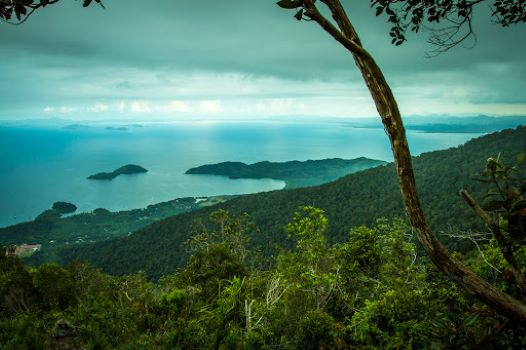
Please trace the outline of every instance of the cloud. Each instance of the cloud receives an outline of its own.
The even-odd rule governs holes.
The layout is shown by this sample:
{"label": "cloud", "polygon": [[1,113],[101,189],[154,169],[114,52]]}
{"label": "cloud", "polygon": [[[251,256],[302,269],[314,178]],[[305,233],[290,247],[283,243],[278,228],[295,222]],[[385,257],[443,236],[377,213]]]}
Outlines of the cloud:
{"label": "cloud", "polygon": [[161,113],[185,113],[189,112],[190,108],[186,102],[178,100],[173,100],[175,101],[171,101],[167,104],[156,107],[156,111],[160,112]]}
{"label": "cloud", "polygon": [[205,113],[215,114],[221,112],[222,106],[221,101],[217,100],[204,100],[199,103],[200,110]]}
{"label": "cloud", "polygon": [[69,106],[62,106],[58,109],[59,113],[65,114],[70,113],[71,113],[77,110],[77,108]]}
{"label": "cloud", "polygon": [[122,101],[121,101],[117,103],[117,111],[121,113],[122,113],[126,110],[127,106],[126,102]]}
{"label": "cloud", "polygon": [[[133,118],[135,114],[149,114],[166,118],[199,117],[203,113],[235,118],[248,115],[277,116],[295,114],[351,117],[375,115],[375,108],[349,53],[313,23],[294,21],[291,12],[280,9],[273,1],[205,0],[198,2],[158,0],[155,6],[144,12],[144,1],[129,0],[108,4],[106,11],[96,7],[85,9],[77,2],[65,2],[35,14],[22,26],[1,25],[2,54],[0,58],[0,119],[29,114],[71,113],[73,118]],[[475,48],[467,50],[460,47],[433,59],[425,59],[425,36],[410,36],[407,44],[397,47],[391,45],[385,18],[376,18],[367,1],[344,2],[365,46],[375,57],[393,88],[404,113],[450,113],[471,111],[478,114],[481,109],[510,111],[525,115],[526,67],[523,63],[526,46],[517,44],[517,38],[526,37],[526,26],[514,26],[503,29],[490,22],[486,13],[477,13],[475,27],[479,40]]]}
{"label": "cloud", "polygon": [[150,113],[151,113],[152,109],[149,102],[145,101],[132,101],[130,104],[130,112],[135,114]]}
{"label": "cloud", "polygon": [[90,112],[97,113],[101,113],[109,111],[110,107],[109,105],[101,103],[97,103],[87,109],[89,113]]}

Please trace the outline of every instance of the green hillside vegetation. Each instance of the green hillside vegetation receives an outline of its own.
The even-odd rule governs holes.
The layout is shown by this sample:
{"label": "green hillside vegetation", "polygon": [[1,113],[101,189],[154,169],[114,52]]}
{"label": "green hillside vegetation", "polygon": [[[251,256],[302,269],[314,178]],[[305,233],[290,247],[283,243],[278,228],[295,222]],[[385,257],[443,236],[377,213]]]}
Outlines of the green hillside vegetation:
{"label": "green hillside vegetation", "polygon": [[333,181],[343,176],[377,166],[387,164],[383,161],[370,159],[363,157],[350,160],[346,160],[338,158],[319,160],[276,162],[263,161],[249,165],[241,162],[225,162],[214,164],[204,165],[187,170],[186,174],[201,174],[225,176],[232,179],[247,178],[254,179],[269,178],[286,181],[286,188],[294,188],[318,185]]}
{"label": "green hillside vegetation", "polygon": [[[276,245],[286,243],[284,227],[299,206],[313,205],[324,210],[329,220],[327,239],[329,243],[342,242],[347,238],[349,228],[364,225],[372,226],[378,217],[393,218],[404,216],[393,163],[349,175],[334,182],[316,187],[277,191],[241,196],[227,202],[190,213],[185,213],[156,222],[124,238],[97,243],[70,247],[61,253],[62,262],[66,262],[78,259],[89,261],[110,273],[118,275],[143,271],[151,278],[155,279],[174,272],[177,268],[185,265],[189,255],[183,244],[191,234],[207,226],[207,217],[221,207],[234,215],[248,213],[258,229],[250,233],[251,246],[259,249],[265,257],[276,253]],[[474,180],[484,170],[487,157],[499,155],[506,163],[513,163],[518,153],[526,148],[526,127],[519,127],[514,130],[506,130],[471,140],[464,145],[451,149],[426,153],[414,158],[414,165],[419,191],[424,208],[432,228],[437,232],[484,230],[483,225],[458,195],[459,188],[467,189],[477,200],[482,200],[488,185]],[[472,248],[471,243],[439,235],[450,249],[465,251]]]}
{"label": "green hillside vegetation", "polygon": [[103,172],[88,176],[87,179],[98,180],[109,180],[113,179],[118,176],[122,175],[135,174],[144,173],[148,172],[148,170],[138,165],[128,164],[108,173],[107,172]]}
{"label": "green hillside vegetation", "polygon": [[[526,347],[526,330],[524,325],[501,317],[466,294],[422,259],[417,259],[416,247],[407,239],[412,236],[410,228],[400,221],[377,220],[371,227],[362,226],[347,230],[345,237],[339,244],[328,244],[327,229],[330,223],[320,209],[302,206],[290,219],[285,231],[291,242],[290,248],[282,247],[272,266],[268,267],[257,252],[248,248],[252,226],[247,216],[233,216],[224,211],[214,212],[210,217],[215,226],[210,230],[201,230],[188,240],[189,260],[177,272],[164,276],[156,283],[149,282],[144,273],[130,274],[118,277],[108,275],[88,264],[76,262],[65,267],[49,264],[27,269],[16,257],[8,256],[0,248],[0,349],[283,349],[287,350],[350,349],[518,349]],[[465,257],[458,255],[471,269],[513,296],[515,284],[504,274],[495,274],[494,270],[505,271],[507,267],[493,241],[482,248],[486,262],[478,252]],[[522,266],[526,263],[526,249],[516,251]],[[143,258],[130,255],[130,260]]]}
{"label": "green hillside vegetation", "polygon": [[177,199],[149,206],[143,209],[138,209],[114,212],[99,208],[90,213],[84,213],[67,217],[62,217],[59,211],[52,209],[46,210],[33,221],[18,224],[0,229],[0,245],[19,245],[23,243],[43,244],[38,256],[41,261],[57,260],[56,253],[65,246],[72,244],[81,244],[85,242],[93,242],[123,236],[159,220],[184,212],[196,210],[211,203],[220,203],[230,197],[217,196],[199,200],[191,197]]}

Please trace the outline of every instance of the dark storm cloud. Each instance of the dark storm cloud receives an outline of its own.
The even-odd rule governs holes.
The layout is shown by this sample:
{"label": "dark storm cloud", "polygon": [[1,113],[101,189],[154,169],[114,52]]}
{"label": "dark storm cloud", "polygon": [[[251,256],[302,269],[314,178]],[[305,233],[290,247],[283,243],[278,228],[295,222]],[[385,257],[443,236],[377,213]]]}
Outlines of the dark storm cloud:
{"label": "dark storm cloud", "polygon": [[[205,100],[202,105],[208,108],[212,98],[218,106],[220,100],[241,98],[239,112],[251,111],[248,106],[257,104],[258,99],[268,100],[266,106],[277,114],[294,105],[298,112],[313,109],[300,101],[302,96],[337,104],[349,95],[365,104],[369,102],[350,55],[313,23],[299,23],[292,18],[293,12],[279,9],[272,0],[203,0],[198,2],[187,0],[140,1],[136,0],[106,0],[107,11],[94,6],[85,10],[79,2],[69,1],[42,10],[21,26],[0,25],[2,53],[0,60],[0,103],[3,107],[2,117],[23,110],[39,110],[50,105],[49,111],[61,109],[66,112],[89,107],[99,111],[119,101],[137,101],[135,110],[157,111],[152,101],[175,99],[180,112],[191,109],[182,106],[182,100]],[[478,44],[471,50],[459,48],[435,58],[425,58],[425,51],[431,49],[425,42],[425,35],[410,38],[410,42],[400,47],[389,45],[388,26],[383,18],[376,18],[367,0],[343,1],[365,44],[377,59],[409,113],[418,111],[424,101],[436,99],[436,107],[453,96],[463,106],[458,113],[470,113],[467,105],[485,103],[526,104],[521,92],[526,89],[523,59],[526,48],[516,41],[526,34],[525,25],[502,29],[488,20],[487,13],[476,17]],[[350,114],[375,112],[364,107],[358,110],[350,110]],[[290,103],[276,102],[280,94],[283,99],[295,99]],[[209,88],[207,81],[218,86]]]}

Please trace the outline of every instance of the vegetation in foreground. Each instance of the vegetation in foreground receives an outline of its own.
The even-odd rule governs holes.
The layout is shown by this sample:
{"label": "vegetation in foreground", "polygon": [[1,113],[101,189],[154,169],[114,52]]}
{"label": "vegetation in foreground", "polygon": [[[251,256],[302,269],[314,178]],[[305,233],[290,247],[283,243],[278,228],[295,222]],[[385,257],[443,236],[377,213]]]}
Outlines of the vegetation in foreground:
{"label": "vegetation in foreground", "polygon": [[[444,349],[512,349],[526,346],[526,327],[501,317],[468,296],[424,259],[418,257],[414,244],[409,242],[410,230],[402,221],[380,219],[371,227],[360,226],[349,230],[346,242],[329,245],[325,238],[328,222],[322,210],[312,207],[301,207],[286,227],[289,239],[294,242],[292,249],[282,249],[270,266],[266,265],[257,251],[249,250],[247,232],[254,229],[246,215],[232,216],[224,211],[215,211],[210,218],[216,225],[214,230],[204,230],[190,238],[185,245],[192,254],[186,266],[174,273],[163,277],[155,284],[148,281],[144,273],[113,277],[88,264],[75,262],[64,268],[50,263],[33,269],[25,267],[18,258],[0,251],[0,349],[345,349],[349,348],[368,349]],[[476,251],[459,257],[481,276],[510,293],[514,293],[515,284],[507,272],[510,268],[500,254],[496,242],[491,241],[482,248],[483,257]],[[526,263],[526,250],[523,245],[516,255],[522,265]]]}

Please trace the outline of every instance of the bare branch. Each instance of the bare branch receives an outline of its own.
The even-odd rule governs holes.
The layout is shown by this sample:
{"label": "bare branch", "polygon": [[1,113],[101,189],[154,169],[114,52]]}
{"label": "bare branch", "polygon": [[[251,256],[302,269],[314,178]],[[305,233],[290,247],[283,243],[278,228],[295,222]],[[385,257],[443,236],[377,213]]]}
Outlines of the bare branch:
{"label": "bare branch", "polygon": [[500,274],[502,273],[500,270],[488,261],[480,245],[482,243],[486,243],[490,242],[492,237],[493,237],[492,233],[484,232],[458,231],[460,232],[444,232],[444,230],[441,234],[448,237],[457,239],[462,240],[468,240],[474,244],[483,260],[491,269]]}

